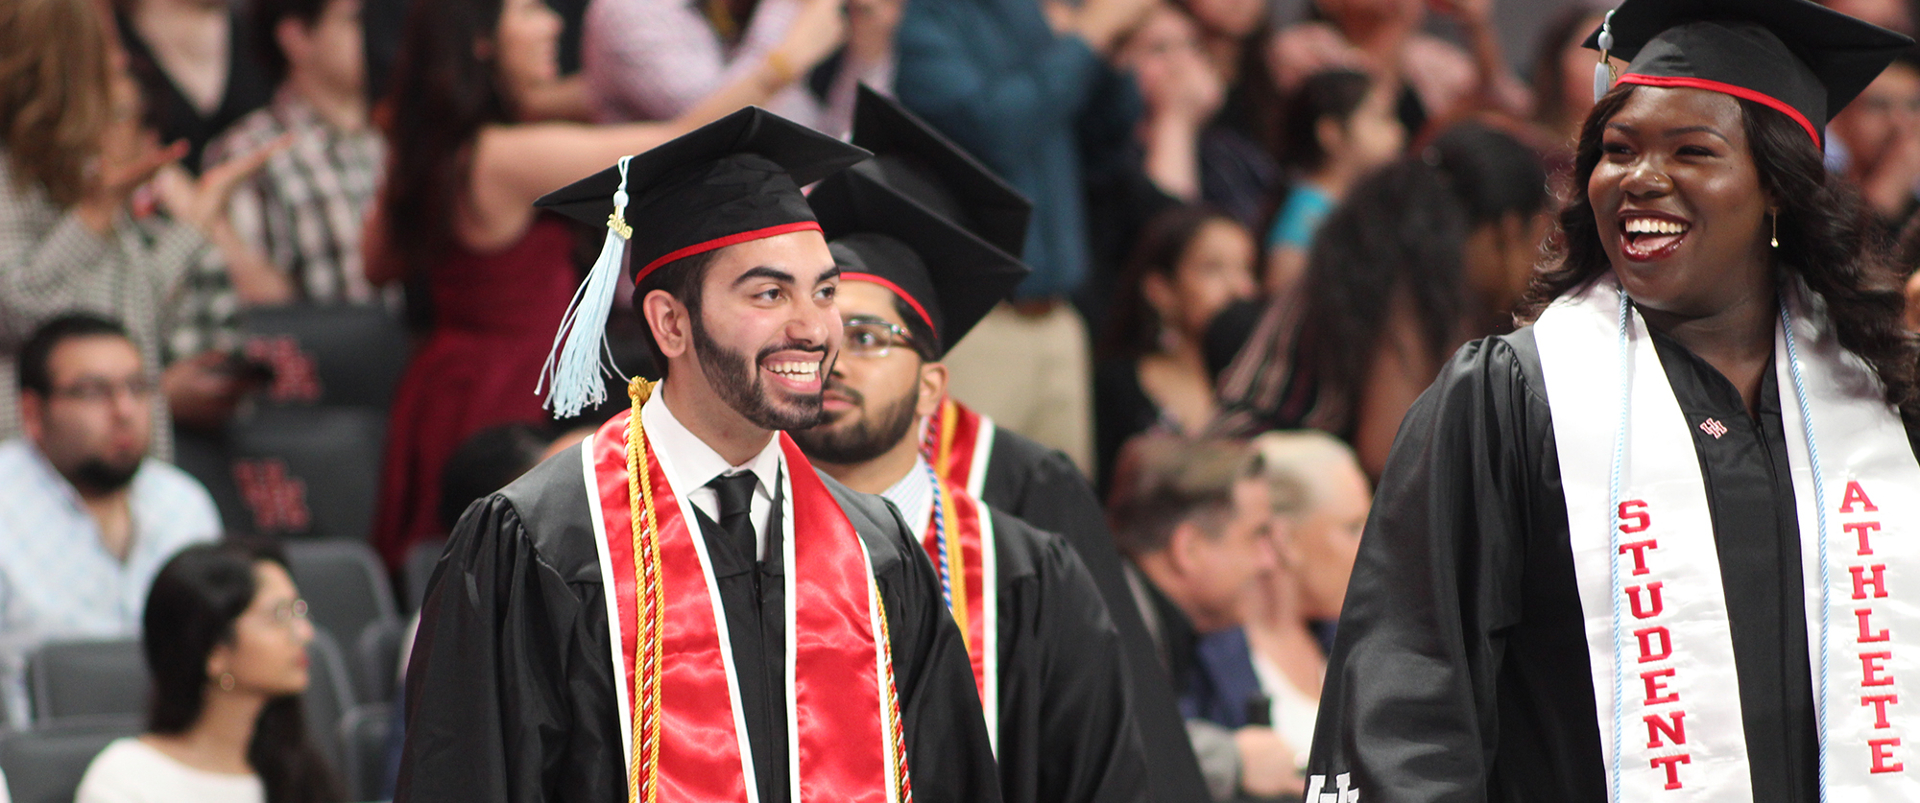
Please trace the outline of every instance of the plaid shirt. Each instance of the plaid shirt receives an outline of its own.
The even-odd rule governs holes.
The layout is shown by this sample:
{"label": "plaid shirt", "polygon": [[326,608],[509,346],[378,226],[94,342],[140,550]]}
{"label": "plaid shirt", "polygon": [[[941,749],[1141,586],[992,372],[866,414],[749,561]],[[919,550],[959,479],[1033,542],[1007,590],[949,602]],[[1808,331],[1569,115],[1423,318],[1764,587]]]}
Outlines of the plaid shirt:
{"label": "plaid shirt", "polygon": [[[298,298],[308,303],[390,303],[397,299],[372,287],[365,278],[360,247],[365,218],[376,194],[385,156],[384,142],[375,129],[347,133],[330,126],[300,94],[283,86],[270,105],[245,116],[208,146],[206,163],[209,167],[249,153],[290,132],[294,138],[290,146],[270,159],[257,175],[234,190],[229,216],[237,234],[292,278]],[[170,311],[168,352],[175,359],[211,349],[231,349],[237,347],[239,301],[219,254],[210,252],[191,266],[184,289]]]}

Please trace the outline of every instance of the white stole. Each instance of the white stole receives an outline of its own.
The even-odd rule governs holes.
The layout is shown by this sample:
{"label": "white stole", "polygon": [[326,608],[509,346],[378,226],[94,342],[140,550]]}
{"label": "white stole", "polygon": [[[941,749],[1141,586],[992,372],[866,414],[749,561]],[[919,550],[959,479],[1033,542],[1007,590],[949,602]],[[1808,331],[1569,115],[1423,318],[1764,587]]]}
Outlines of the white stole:
{"label": "white stole", "polygon": [[[1688,420],[1679,408],[1643,319],[1630,309],[1623,344],[1619,284],[1610,276],[1555,302],[1535,325],[1554,425],[1611,800],[1747,801],[1752,793],[1727,614],[1710,511]],[[1920,708],[1902,689],[1920,683],[1920,472],[1901,424],[1867,365],[1837,344],[1819,300],[1795,282],[1781,294],[1789,308],[1825,494],[1818,495],[1786,335],[1776,327],[1776,367],[1800,527],[1813,690],[1821,715],[1823,797],[1830,800],[1920,800]],[[1747,424],[1707,421],[1702,430]],[[1822,539],[1820,498],[1827,508]]]}

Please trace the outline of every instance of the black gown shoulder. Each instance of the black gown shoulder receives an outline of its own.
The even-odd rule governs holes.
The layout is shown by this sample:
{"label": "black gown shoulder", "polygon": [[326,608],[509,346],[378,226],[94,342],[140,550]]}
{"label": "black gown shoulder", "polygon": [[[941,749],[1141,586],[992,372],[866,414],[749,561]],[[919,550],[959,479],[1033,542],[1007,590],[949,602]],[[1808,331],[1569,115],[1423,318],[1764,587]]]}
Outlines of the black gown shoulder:
{"label": "black gown shoulder", "polygon": [[1144,801],[1149,800],[1144,753],[1135,720],[1122,644],[1105,602],[1081,558],[1061,536],[1034,528],[1012,516],[992,509],[998,586],[1000,696],[998,753],[1003,797],[1009,803],[1078,803]]}
{"label": "black gown shoulder", "polygon": [[1164,803],[1207,803],[1211,800],[1178,709],[1172,685],[1134,601],[1122,569],[1122,560],[1109,534],[1105,512],[1086,478],[1065,454],[1005,428],[997,427],[982,487],[982,499],[989,507],[1010,515],[1039,530],[1060,535],[1082,561],[1104,601],[1122,642],[1136,723],[1146,755],[1144,767],[1152,799]]}

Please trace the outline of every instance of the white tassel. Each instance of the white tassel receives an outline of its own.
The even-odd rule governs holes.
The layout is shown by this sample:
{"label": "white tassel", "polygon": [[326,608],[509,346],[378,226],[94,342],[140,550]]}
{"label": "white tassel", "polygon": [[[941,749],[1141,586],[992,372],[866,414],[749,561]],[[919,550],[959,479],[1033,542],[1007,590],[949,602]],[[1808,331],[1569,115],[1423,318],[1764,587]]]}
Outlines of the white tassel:
{"label": "white tassel", "polygon": [[628,156],[618,162],[620,184],[613,196],[614,211],[608,220],[608,232],[601,252],[587,278],[570,303],[543,369],[536,393],[548,392],[544,407],[552,412],[556,419],[573,417],[589,406],[597,406],[606,400],[605,376],[625,378],[613,361],[606,341],[605,328],[618,284],[631,228],[625,221],[624,212],[629,199],[626,190]]}
{"label": "white tassel", "polygon": [[1610,90],[1614,82],[1609,56],[1610,51],[1614,44],[1614,40],[1611,30],[1611,22],[1614,12],[1609,10],[1604,18],[1602,28],[1597,38],[1597,44],[1601,52],[1599,60],[1595,67],[1593,80],[1594,98],[1596,103]]}

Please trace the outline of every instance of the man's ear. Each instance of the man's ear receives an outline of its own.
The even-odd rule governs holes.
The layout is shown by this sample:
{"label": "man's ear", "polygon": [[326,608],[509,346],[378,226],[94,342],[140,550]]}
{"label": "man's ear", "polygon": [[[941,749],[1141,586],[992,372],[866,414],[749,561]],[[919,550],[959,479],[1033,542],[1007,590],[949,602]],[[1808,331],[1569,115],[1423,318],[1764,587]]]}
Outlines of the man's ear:
{"label": "man's ear", "polygon": [[1168,564],[1178,573],[1184,576],[1193,574],[1200,564],[1199,550],[1203,547],[1202,542],[1206,538],[1195,522],[1188,520],[1177,524],[1169,536],[1166,552]]}
{"label": "man's ear", "polygon": [[916,415],[922,418],[930,417],[938,411],[941,401],[945,398],[948,376],[946,367],[940,363],[925,363],[921,366],[918,387],[919,393],[916,405]]}
{"label": "man's ear", "polygon": [[42,442],[44,438],[45,399],[36,391],[26,390],[19,394],[20,403],[19,408],[20,421],[22,432],[28,440],[37,444]]}
{"label": "man's ear", "polygon": [[691,349],[691,335],[692,323],[689,310],[677,299],[665,290],[655,289],[647,293],[641,303],[642,315],[648,325],[663,358],[670,359],[681,357]]}

